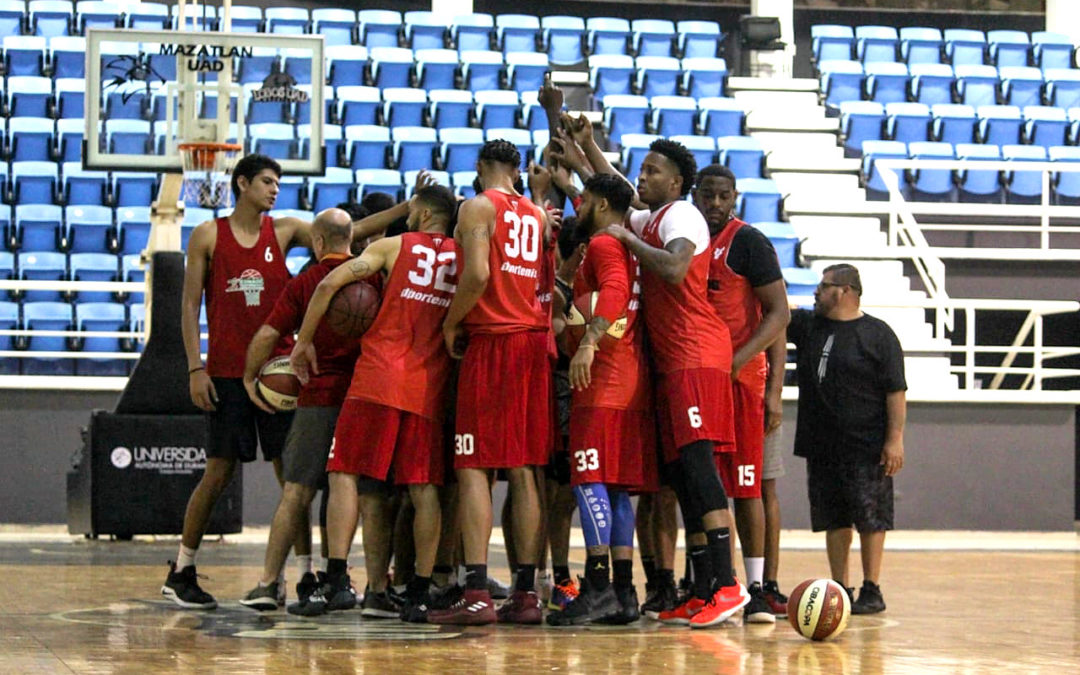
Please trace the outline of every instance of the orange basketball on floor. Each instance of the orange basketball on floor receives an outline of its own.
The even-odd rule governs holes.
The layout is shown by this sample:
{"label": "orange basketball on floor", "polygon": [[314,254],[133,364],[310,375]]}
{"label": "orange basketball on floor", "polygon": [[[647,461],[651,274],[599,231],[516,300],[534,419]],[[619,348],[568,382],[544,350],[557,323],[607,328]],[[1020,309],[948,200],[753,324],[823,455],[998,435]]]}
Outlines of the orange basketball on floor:
{"label": "orange basketball on floor", "polygon": [[[587,327],[594,317],[594,312],[599,296],[599,291],[577,297],[569,309],[569,312],[562,335],[564,340],[564,352],[573,355],[585,333]],[[601,348],[612,340],[621,339],[626,332],[627,320],[625,316],[611,324],[600,344]]]}
{"label": "orange basketball on floor", "polygon": [[804,637],[817,641],[833,638],[839,635],[844,631],[851,613],[850,599],[845,589],[838,583],[829,579],[811,579],[801,583],[790,593],[788,605],[788,619],[795,630]]}
{"label": "orange basketball on floor", "polygon": [[279,411],[288,411],[295,410],[301,385],[290,364],[288,356],[280,356],[267,361],[261,369],[257,382],[257,388],[260,395],[270,406]]}
{"label": "orange basketball on floor", "polygon": [[344,337],[358,338],[364,334],[376,317],[379,309],[380,301],[379,293],[373,285],[365,281],[358,281],[344,286],[337,291],[331,300],[324,319],[335,333]]}

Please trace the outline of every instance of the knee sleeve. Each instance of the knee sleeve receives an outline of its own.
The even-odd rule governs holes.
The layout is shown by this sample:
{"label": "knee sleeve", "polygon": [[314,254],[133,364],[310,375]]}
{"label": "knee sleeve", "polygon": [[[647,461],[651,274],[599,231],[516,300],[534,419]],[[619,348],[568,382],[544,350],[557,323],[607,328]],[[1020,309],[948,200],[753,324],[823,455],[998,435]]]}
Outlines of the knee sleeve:
{"label": "knee sleeve", "polygon": [[688,499],[696,504],[698,511],[696,515],[699,517],[709,512],[728,508],[728,498],[718,475],[713,456],[713,444],[708,441],[696,441],[679,449],[680,458],[679,462],[685,484]]}
{"label": "knee sleeve", "polygon": [[635,529],[635,517],[630,498],[627,492],[623,490],[609,492],[612,515],[612,525],[610,539],[610,546],[615,547],[632,547]]}
{"label": "knee sleeve", "polygon": [[598,482],[576,486],[573,491],[579,507],[580,516],[585,542],[588,547],[597,546],[610,546],[611,540],[612,512],[606,486]]}
{"label": "knee sleeve", "polygon": [[697,500],[693,499],[688,488],[686,479],[677,461],[667,465],[668,483],[674,492],[682,514],[684,525],[688,534],[703,532],[702,513]]}

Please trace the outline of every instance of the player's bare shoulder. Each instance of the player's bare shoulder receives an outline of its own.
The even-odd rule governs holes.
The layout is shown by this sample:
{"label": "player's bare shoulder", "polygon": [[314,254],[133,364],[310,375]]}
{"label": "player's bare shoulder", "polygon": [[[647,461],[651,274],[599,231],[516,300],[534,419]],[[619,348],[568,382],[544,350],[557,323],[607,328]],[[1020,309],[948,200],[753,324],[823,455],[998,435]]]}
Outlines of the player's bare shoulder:
{"label": "player's bare shoulder", "polygon": [[218,229],[216,220],[213,219],[202,222],[193,230],[188,242],[186,251],[189,259],[193,257],[200,257],[208,261],[212,258],[215,250]]}
{"label": "player's bare shoulder", "polygon": [[492,226],[494,225],[496,208],[494,203],[485,193],[480,193],[461,204],[458,213],[458,222],[454,237],[459,243],[470,237],[478,239],[490,239]]}

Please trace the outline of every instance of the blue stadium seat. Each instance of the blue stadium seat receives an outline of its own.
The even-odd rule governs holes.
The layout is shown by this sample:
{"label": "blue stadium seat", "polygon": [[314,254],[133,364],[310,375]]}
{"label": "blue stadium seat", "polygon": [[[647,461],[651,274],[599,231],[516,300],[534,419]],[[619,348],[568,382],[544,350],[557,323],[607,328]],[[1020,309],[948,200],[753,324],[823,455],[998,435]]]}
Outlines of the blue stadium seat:
{"label": "blue stadium seat", "polygon": [[[104,301],[98,302],[80,302],[75,305],[75,315],[76,329],[82,331],[119,332],[128,330],[127,310],[124,304]],[[78,375],[107,376],[122,376],[127,375],[131,361],[125,359],[109,358],[82,358],[76,360],[76,369]],[[80,338],[82,352],[93,352],[112,353],[124,351],[122,339],[118,337],[87,336]]]}
{"label": "blue stadium seat", "polygon": [[[18,278],[23,281],[64,281],[67,277],[67,259],[65,254],[58,252],[57,251],[24,251],[17,255]],[[36,290],[30,289],[21,291],[21,299],[29,301],[57,301],[61,299],[61,291],[53,290]]]}
{"label": "blue stadium seat", "polygon": [[251,124],[248,129],[249,147],[251,152],[265,155],[277,159],[291,159],[297,157],[297,143],[295,135],[295,126],[288,124],[276,123]]}
{"label": "blue stadium seat", "polygon": [[[1053,203],[1060,205],[1080,205],[1080,172],[1072,172],[1062,171],[1051,174],[1051,184],[1053,191]],[[1071,163],[1080,163],[1080,148],[1069,146],[1063,147],[1053,147],[1049,149],[1049,159],[1054,162]]]}
{"label": "blue stadium seat", "polygon": [[685,146],[694,156],[699,170],[714,163],[716,159],[716,140],[709,136],[687,135],[671,136],[671,140],[678,142]]}
{"label": "blue stadium seat", "polygon": [[[473,107],[473,96],[472,92],[453,89],[437,89],[428,91],[429,109],[429,118],[433,126],[439,129],[451,127],[464,127],[470,124]],[[545,120],[544,128],[547,128]]]}
{"label": "blue stadium seat", "polygon": [[1068,69],[1073,67],[1075,48],[1070,38],[1065,34],[1042,31],[1032,32],[1031,38],[1032,46],[1032,58],[1034,65],[1043,69]]}
{"label": "blue stadium seat", "polygon": [[638,57],[645,56],[672,56],[676,34],[673,22],[661,19],[636,19],[631,21],[631,48]]}
{"label": "blue stadium seat", "polygon": [[929,106],[919,103],[888,103],[886,107],[886,121],[885,138],[906,143],[929,140],[931,117]]}
{"label": "blue stadium seat", "polygon": [[392,127],[407,126],[405,127],[420,126],[424,123],[424,111],[428,104],[426,92],[422,89],[406,88],[386,88],[382,90],[383,102],[383,120],[386,125]]}
{"label": "blue stadium seat", "polygon": [[107,119],[105,123],[105,132],[106,146],[111,153],[126,154],[146,154],[150,146],[151,122],[139,119]]}
{"label": "blue stadium seat", "polygon": [[462,171],[474,170],[480,150],[484,142],[482,130],[467,128],[446,128],[438,131],[439,140],[441,144],[440,154],[442,169],[451,173]]}
{"label": "blue stadium seat", "polygon": [[517,14],[499,14],[495,20],[497,48],[505,54],[512,52],[531,52],[537,50],[537,41],[540,31],[540,23],[537,16]]}
{"label": "blue stadium seat", "polygon": [[55,99],[54,108],[61,121],[68,119],[76,119],[81,120],[84,113],[85,85],[81,78],[63,78],[55,81]]}
{"label": "blue stadium seat", "polygon": [[106,206],[75,205],[64,208],[64,218],[72,253],[107,254],[113,258],[114,272],[116,267],[116,260],[112,253],[118,250],[119,244],[113,224],[113,210]]}
{"label": "blue stadium seat", "polygon": [[281,34],[303,34],[307,32],[308,23],[310,19],[308,9],[301,7],[268,7],[264,11],[266,32]]}
{"label": "blue stadium seat", "polygon": [[349,201],[353,190],[352,170],[333,167],[328,168],[324,176],[313,176],[308,179],[309,199],[312,209],[316,213],[327,208],[331,208],[342,202]]}
{"label": "blue stadium seat", "polygon": [[888,62],[870,62],[865,65],[865,99],[885,104],[896,102],[906,102],[908,98],[909,73],[906,65],[902,63]]}
{"label": "blue stadium seat", "polygon": [[[345,139],[342,125],[333,124],[323,124],[323,145],[325,149],[326,162],[327,166],[348,167],[345,152]],[[311,123],[297,124],[296,130],[298,141],[298,157],[303,158],[311,156]]]}
{"label": "blue stadium seat", "polygon": [[28,4],[28,26],[30,34],[47,37],[71,34],[74,17],[73,3],[68,0],[31,0]]}
{"label": "blue stadium seat", "polygon": [[712,21],[685,20],[676,22],[677,42],[677,49],[682,58],[711,58],[716,57],[720,44],[724,37],[719,24]]}
{"label": "blue stadium seat", "polygon": [[687,96],[654,96],[650,98],[651,124],[653,131],[661,136],[689,135],[694,133],[697,114],[697,104],[694,98]]}
{"label": "blue stadium seat", "polygon": [[1038,106],[1028,106],[1023,108],[1024,126],[1023,138],[1026,143],[1047,148],[1065,145],[1068,123],[1067,112],[1061,108]]}
{"label": "blue stadium seat", "polygon": [[780,220],[783,198],[775,182],[769,179],[760,178],[740,177],[736,172],[738,194],[736,209],[739,219],[751,224],[762,222],[773,222]]}
{"label": "blue stadium seat", "polygon": [[62,228],[62,211],[59,206],[42,204],[16,204],[14,226],[19,249],[26,251],[55,251],[60,247]]}
{"label": "blue stadium seat", "polygon": [[[19,306],[16,302],[0,301],[0,330],[15,330],[20,327],[19,316]],[[0,358],[0,373],[5,375],[18,374],[19,370],[19,359],[13,358]],[[0,335],[0,350],[7,351],[13,350],[15,346],[15,340],[12,336]],[[5,271],[0,268],[0,277],[7,278],[11,276],[4,277]],[[11,256],[0,252],[0,257],[5,256]],[[0,22],[0,26],[6,25]]]}
{"label": "blue stadium seat", "polygon": [[122,15],[121,8],[117,3],[100,1],[80,0],[76,6],[76,32],[81,35],[85,35],[86,29],[90,27],[97,28],[116,28],[121,27],[121,19]]}
{"label": "blue stadium seat", "polygon": [[[67,303],[46,301],[47,302],[24,302],[23,307],[23,327],[28,330],[49,331],[71,331],[73,314],[71,305]],[[74,359],[51,357],[35,357],[23,359],[22,370],[23,375],[74,375]],[[28,340],[28,351],[33,352],[63,352],[68,350],[68,338],[52,336],[33,335]]]}
{"label": "blue stadium seat", "polygon": [[215,6],[209,5],[200,5],[196,11],[193,6],[189,4],[185,15],[184,26],[180,26],[179,11],[179,4],[171,6],[170,14],[172,19],[171,28],[179,30],[214,30],[217,24],[217,10]]}
{"label": "blue stadium seat", "polygon": [[131,206],[129,207],[118,207],[116,212],[117,230],[121,243],[121,255],[138,254],[147,246],[151,224],[149,207],[141,206]]}
{"label": "blue stadium seat", "polygon": [[[311,105],[310,95],[313,87],[309,84],[307,85],[298,85],[296,88],[309,94],[309,100],[304,102],[296,102],[292,117],[296,123],[310,125],[311,121],[310,111]],[[334,97],[334,88],[328,85],[324,85],[323,101],[324,107],[324,119],[326,123],[333,123],[334,119],[333,115],[336,108]],[[286,121],[288,122],[293,121],[287,116]]]}
{"label": "blue stadium seat", "polygon": [[821,91],[824,95],[824,102],[828,111],[838,112],[839,104],[845,101],[860,100],[863,88],[864,78],[864,70],[861,63],[854,61],[822,61],[817,64],[821,75]]}
{"label": "blue stadium seat", "polygon": [[1080,70],[1051,68],[1043,71],[1046,83],[1045,97],[1047,105],[1063,108],[1069,108],[1080,106]]}
{"label": "blue stadium seat", "polygon": [[681,72],[681,66],[679,60],[672,57],[645,56],[635,59],[635,84],[636,90],[645,96],[650,97],[662,95],[677,95],[678,91]]}
{"label": "blue stadium seat", "polygon": [[909,69],[911,77],[910,89],[914,101],[929,105],[952,103],[955,80],[955,75],[952,66],[945,64],[912,64]]}
{"label": "blue stadium seat", "polygon": [[26,7],[24,0],[0,0],[0,34],[5,36],[22,34]]}
{"label": "blue stadium seat", "polygon": [[313,34],[320,34],[324,36],[327,47],[336,46],[352,46],[354,33],[356,29],[357,17],[355,10],[340,8],[318,8],[311,11],[312,29]]}
{"label": "blue stadium seat", "polygon": [[763,221],[752,225],[769,239],[775,250],[781,268],[796,267],[796,257],[799,239],[794,229],[790,223],[779,221]]}
{"label": "blue stadium seat", "polygon": [[867,140],[881,140],[884,131],[885,111],[883,104],[870,101],[849,101],[840,104],[840,128],[843,139],[843,146],[845,150],[845,157],[857,157],[861,155],[862,141]]}
{"label": "blue stadium seat", "polygon": [[[1069,119],[1069,127],[1068,134],[1069,144],[1074,145],[1080,144],[1080,107],[1068,108],[1067,114]],[[0,171],[2,171],[2,164],[0,164]]]}
{"label": "blue stadium seat", "polygon": [[8,110],[11,117],[48,117],[49,100],[53,98],[52,82],[49,78],[32,76],[10,76],[7,81]]}
{"label": "blue stadium seat", "polygon": [[100,206],[105,204],[108,187],[108,174],[104,171],[83,170],[81,162],[69,162],[62,165],[62,181],[61,192],[64,203],[70,205]]}
{"label": "blue stadium seat", "polygon": [[937,28],[919,27],[903,27],[899,29],[900,47],[900,59],[910,65],[918,63],[923,64],[937,64],[941,62],[943,43],[943,38],[941,30]]}
{"label": "blue stadium seat", "polygon": [[376,123],[377,111],[381,104],[380,90],[376,87],[358,86],[346,86],[335,89],[339,108],[337,118],[343,126],[360,125],[372,125]]}
{"label": "blue stadium seat", "polygon": [[[915,169],[908,171],[908,181],[911,187],[912,198],[917,201],[953,201],[954,191],[953,171],[949,169]],[[949,143],[935,142],[915,142],[908,145],[909,157],[917,159],[942,159],[949,160],[954,159],[953,145]]]}
{"label": "blue stadium seat", "polygon": [[1024,106],[1037,106],[1042,104],[1043,74],[1038,68],[1028,67],[1005,66],[998,69],[1001,80],[1001,95],[1002,103],[1009,105]]}
{"label": "blue stadium seat", "polygon": [[501,89],[500,79],[503,71],[504,57],[499,51],[460,51],[462,79],[463,87],[474,92],[484,90]]}
{"label": "blue stadium seat", "polygon": [[14,204],[20,205],[35,204],[54,204],[58,180],[57,165],[52,162],[11,162],[12,183]]}
{"label": "blue stadium seat", "polygon": [[603,54],[626,55],[630,33],[630,23],[627,19],[608,17],[593,17],[586,19],[586,37],[589,53],[593,55]]}
{"label": "blue stadium seat", "polygon": [[430,11],[408,11],[404,13],[403,20],[405,44],[415,51],[423,49],[442,49],[446,47],[447,27],[445,19],[436,15]]}
{"label": "blue stadium seat", "polygon": [[459,62],[458,54],[454,50],[439,48],[437,49],[424,49],[415,51],[417,83],[422,90],[440,89],[453,89],[456,84],[456,78]]}
{"label": "blue stadium seat", "polygon": [[393,142],[393,152],[395,167],[400,171],[408,171],[432,168],[433,160],[438,142],[437,131],[431,128],[418,126],[404,127],[391,128],[391,134]]}
{"label": "blue stadium seat", "polygon": [[820,281],[820,275],[812,269],[793,267],[782,268],[782,272],[789,296],[813,296]]}
{"label": "blue stadium seat", "polygon": [[[139,255],[132,254],[122,256],[121,263],[122,281],[139,283],[145,281],[145,270],[142,265]],[[204,331],[206,327],[205,306],[203,306],[200,318],[200,324]]]}
{"label": "blue stadium seat", "polygon": [[[129,330],[133,332],[143,332],[145,327],[146,315],[145,303],[139,302],[129,304]],[[142,344],[141,339],[135,347],[141,352]]]}
{"label": "blue stadium seat", "polygon": [[588,62],[590,74],[590,86],[596,99],[602,100],[609,95],[623,95],[631,93],[631,84],[634,73],[634,59],[629,56],[612,54],[597,54],[589,57]]}
{"label": "blue stadium seat", "polygon": [[549,59],[545,53],[537,53],[519,52],[507,54],[505,58],[507,66],[506,70],[508,87],[520,93],[538,91],[542,85],[545,75],[549,69]]}
{"label": "blue stadium seat", "polygon": [[896,60],[897,50],[899,42],[899,36],[896,28],[888,26],[857,26],[855,30],[856,46],[856,59],[864,63],[877,62],[891,62]]}
{"label": "blue stadium seat", "polygon": [[[1034,171],[1013,170],[1003,172],[1002,179],[1005,190],[1005,203],[1036,204],[1042,201],[1042,176],[1040,171]],[[1027,145],[1004,145],[1002,149],[1002,158],[1007,161],[1014,162],[1047,162],[1047,152],[1044,147]]]}
{"label": "blue stadium seat", "polygon": [[[71,279],[75,281],[89,281],[108,282],[117,281],[119,276],[119,260],[116,255],[109,253],[72,253],[69,260],[69,274]],[[111,291],[92,291],[80,290],[76,295],[78,302],[109,302],[115,297]]]}
{"label": "blue stadium seat", "polygon": [[847,61],[853,59],[855,40],[854,30],[850,26],[832,25],[816,25],[811,27],[811,48],[813,61],[818,63],[826,61]]}
{"label": "blue stadium seat", "polygon": [[113,201],[118,208],[140,207],[150,204],[156,199],[158,183],[157,173],[114,172],[112,176],[112,187]]}
{"label": "blue stadium seat", "polygon": [[1020,109],[1015,106],[982,106],[975,109],[979,118],[977,138],[979,142],[999,146],[1020,143],[1023,123]]}
{"label": "blue stadium seat", "polygon": [[747,136],[729,136],[717,138],[718,162],[731,170],[739,180],[746,178],[757,178],[762,177],[765,163],[765,151],[760,141],[755,138]]}
{"label": "blue stadium seat", "polygon": [[273,72],[279,67],[279,58],[277,48],[256,46],[252,48],[252,55],[238,60],[237,75],[238,81],[243,84],[252,83],[261,83]]}
{"label": "blue stadium seat", "polygon": [[297,276],[310,259],[310,257],[306,255],[295,255],[291,254],[286,257],[285,264],[291,276]]}
{"label": "blue stadium seat", "polygon": [[617,143],[621,143],[620,138],[626,134],[644,134],[646,130],[646,121],[649,110],[649,102],[646,97],[633,95],[609,95],[604,97],[604,111],[603,124],[608,131],[609,137]]}
{"label": "blue stadium seat", "polygon": [[8,35],[3,38],[3,44],[5,67],[8,76],[42,76],[44,71],[46,47],[47,43],[45,38],[36,36]]}
{"label": "blue stadium seat", "polygon": [[483,129],[512,127],[516,126],[520,103],[520,99],[517,91],[493,90],[475,92],[474,96],[476,121]]}
{"label": "blue stadium seat", "polygon": [[532,133],[528,130],[524,129],[510,128],[492,128],[485,130],[485,141],[489,141],[501,139],[513,143],[518,149],[521,155],[521,170],[525,171],[532,156],[535,149]]}
{"label": "blue stadium seat", "polygon": [[150,104],[150,94],[145,83],[136,81],[128,81],[110,89],[105,98],[104,120],[144,120]]}
{"label": "blue stadium seat", "polygon": [[[166,120],[168,112],[167,108],[169,98],[168,93],[164,87],[159,87],[151,91],[149,107],[149,119],[154,122]],[[177,120],[179,111],[177,97],[173,96],[173,121]]]}
{"label": "blue stadium seat", "polygon": [[231,6],[230,28],[230,32],[235,32],[254,33],[263,32],[264,27],[263,20],[263,10],[259,7],[235,5]]}
{"label": "blue stadium seat", "polygon": [[[956,172],[956,180],[959,200],[963,202],[1000,203],[1002,196],[1002,188],[1000,180],[1000,171],[993,169],[961,169]],[[969,144],[959,144],[955,146],[957,159],[980,160],[1001,160],[1000,148],[996,145]]]}
{"label": "blue stadium seat", "polygon": [[954,67],[957,80],[956,85],[956,91],[959,98],[958,102],[977,107],[987,105],[993,105],[997,103],[997,94],[999,83],[999,77],[996,67],[984,65],[959,65]]}
{"label": "blue stadium seat", "polygon": [[5,249],[13,250],[17,248],[17,241],[13,225],[13,210],[11,206],[5,205],[0,205],[0,236],[4,237],[0,246],[0,256],[5,254]]}
{"label": "blue stadium seat", "polygon": [[8,120],[9,155],[12,161],[50,161],[54,131],[53,121],[47,118],[21,117],[15,117]]}
{"label": "blue stadium seat", "polygon": [[698,106],[700,113],[698,128],[703,134],[715,137],[742,135],[745,130],[746,111],[734,98],[716,97],[698,99]]}
{"label": "blue stadium seat", "polygon": [[59,161],[63,162],[76,161],[82,161],[82,151],[81,144],[85,126],[83,119],[59,119],[57,123],[57,153]]}
{"label": "blue stadium seat", "polygon": [[[407,201],[412,197],[417,176],[419,171],[402,172],[402,181],[405,187],[404,199]],[[430,170],[428,172],[430,177],[439,185],[450,187],[450,174],[444,171]]]}
{"label": "blue stadium seat", "polygon": [[369,50],[378,47],[399,47],[399,33],[404,19],[399,11],[374,9],[358,10],[358,35],[360,43],[366,46]]}
{"label": "blue stadium seat", "polygon": [[326,48],[325,53],[327,63],[329,84],[335,87],[348,86],[361,86],[365,84],[365,71],[368,59],[368,49],[362,46],[346,45],[334,45]]}
{"label": "blue stadium seat", "polygon": [[556,65],[572,65],[580,63],[584,60],[583,39],[586,28],[584,18],[569,16],[548,16],[541,19],[541,38],[542,50],[546,52],[551,62]]}
{"label": "blue stadium seat", "polygon": [[932,140],[954,144],[975,142],[977,119],[975,109],[970,106],[955,104],[936,104],[931,107],[931,114],[933,118],[931,136]]}
{"label": "blue stadium seat", "polygon": [[140,2],[127,5],[124,15],[125,28],[144,30],[164,30],[169,21],[169,10],[168,5],[148,2]]}
{"label": "blue stadium seat", "polygon": [[475,170],[451,172],[451,184],[455,190],[455,194],[466,199],[473,197],[476,193],[473,187],[473,183],[478,176]]}
{"label": "blue stadium seat", "polygon": [[349,158],[349,166],[353,169],[382,169],[388,166],[387,161],[390,144],[390,129],[384,126],[362,125],[350,125],[345,127],[346,153]]}
{"label": "blue stadium seat", "polygon": [[1026,32],[1015,30],[992,30],[987,33],[989,63],[998,67],[1015,66],[1020,67],[1027,66],[1029,62],[1030,40]]}
{"label": "blue stadium seat", "polygon": [[312,83],[311,62],[311,51],[307,49],[282,49],[283,63],[283,72],[291,76],[300,85],[309,85]]}
{"label": "blue stadium seat", "polygon": [[355,183],[357,187],[357,198],[361,199],[369,194],[376,192],[387,194],[395,199],[399,199],[402,188],[402,179],[399,171],[383,169],[363,169],[355,172]]}
{"label": "blue stadium seat", "polygon": [[474,13],[456,16],[452,19],[450,27],[450,35],[453,47],[459,51],[486,51],[492,49],[492,37],[494,30],[494,19],[492,15],[483,13]]}
{"label": "blue stadium seat", "polygon": [[380,88],[393,87],[408,87],[412,84],[411,79],[413,67],[413,55],[411,50],[405,48],[389,47],[370,48],[371,70],[371,76],[374,85]]}
{"label": "blue stadium seat", "polygon": [[[862,149],[862,174],[867,193],[867,198],[874,200],[888,200],[887,188],[880,171],[876,165],[876,161],[880,159],[907,159],[908,155],[906,144],[898,141],[864,141]],[[904,185],[903,175],[899,175],[901,190]]]}
{"label": "blue stadium seat", "polygon": [[625,169],[624,173],[628,180],[636,184],[642,162],[647,153],[650,144],[661,137],[656,135],[646,134],[624,134],[621,139],[621,162]]}
{"label": "blue stadium seat", "polygon": [[[289,122],[290,103],[275,101],[256,101],[253,96],[253,92],[261,87],[261,83],[248,83],[243,86],[244,97],[247,101],[244,119],[245,124],[270,123],[285,123]],[[204,96],[204,117],[212,117],[216,115],[217,103],[217,91],[205,91]],[[234,113],[236,108],[234,103]]]}
{"label": "blue stadium seat", "polygon": [[51,66],[51,75],[54,79],[63,78],[85,78],[85,61],[86,51],[85,38],[76,36],[59,36],[48,40],[48,59]]}
{"label": "blue stadium seat", "polygon": [[722,96],[726,87],[728,72],[726,61],[722,58],[702,57],[686,57],[681,62],[681,87],[688,95],[698,99],[708,97]]}
{"label": "blue stadium seat", "polygon": [[944,32],[945,54],[947,62],[954,66],[961,65],[983,65],[986,46],[986,35],[982,30],[962,29],[946,29]]}
{"label": "blue stadium seat", "polygon": [[522,108],[521,116],[523,125],[530,130],[534,132],[543,131],[548,131],[548,124],[546,112],[538,101],[538,92],[522,92],[521,96]]}
{"label": "blue stadium seat", "polygon": [[[306,188],[305,181],[303,176],[291,176],[287,175],[281,177],[279,185],[279,192],[275,204],[275,211],[282,210],[280,211],[298,210],[302,206],[301,201],[301,197],[305,192]],[[333,166],[328,160],[328,167]]]}

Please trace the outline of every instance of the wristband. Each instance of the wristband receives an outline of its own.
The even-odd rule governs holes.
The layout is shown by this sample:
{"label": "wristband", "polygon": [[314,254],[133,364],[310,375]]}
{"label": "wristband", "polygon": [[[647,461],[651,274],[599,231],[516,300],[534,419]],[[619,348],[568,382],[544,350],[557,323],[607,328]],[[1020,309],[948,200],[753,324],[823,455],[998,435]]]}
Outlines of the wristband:
{"label": "wristband", "polygon": [[189,370],[189,375],[193,374],[201,370],[205,370],[205,366],[200,366]]}

